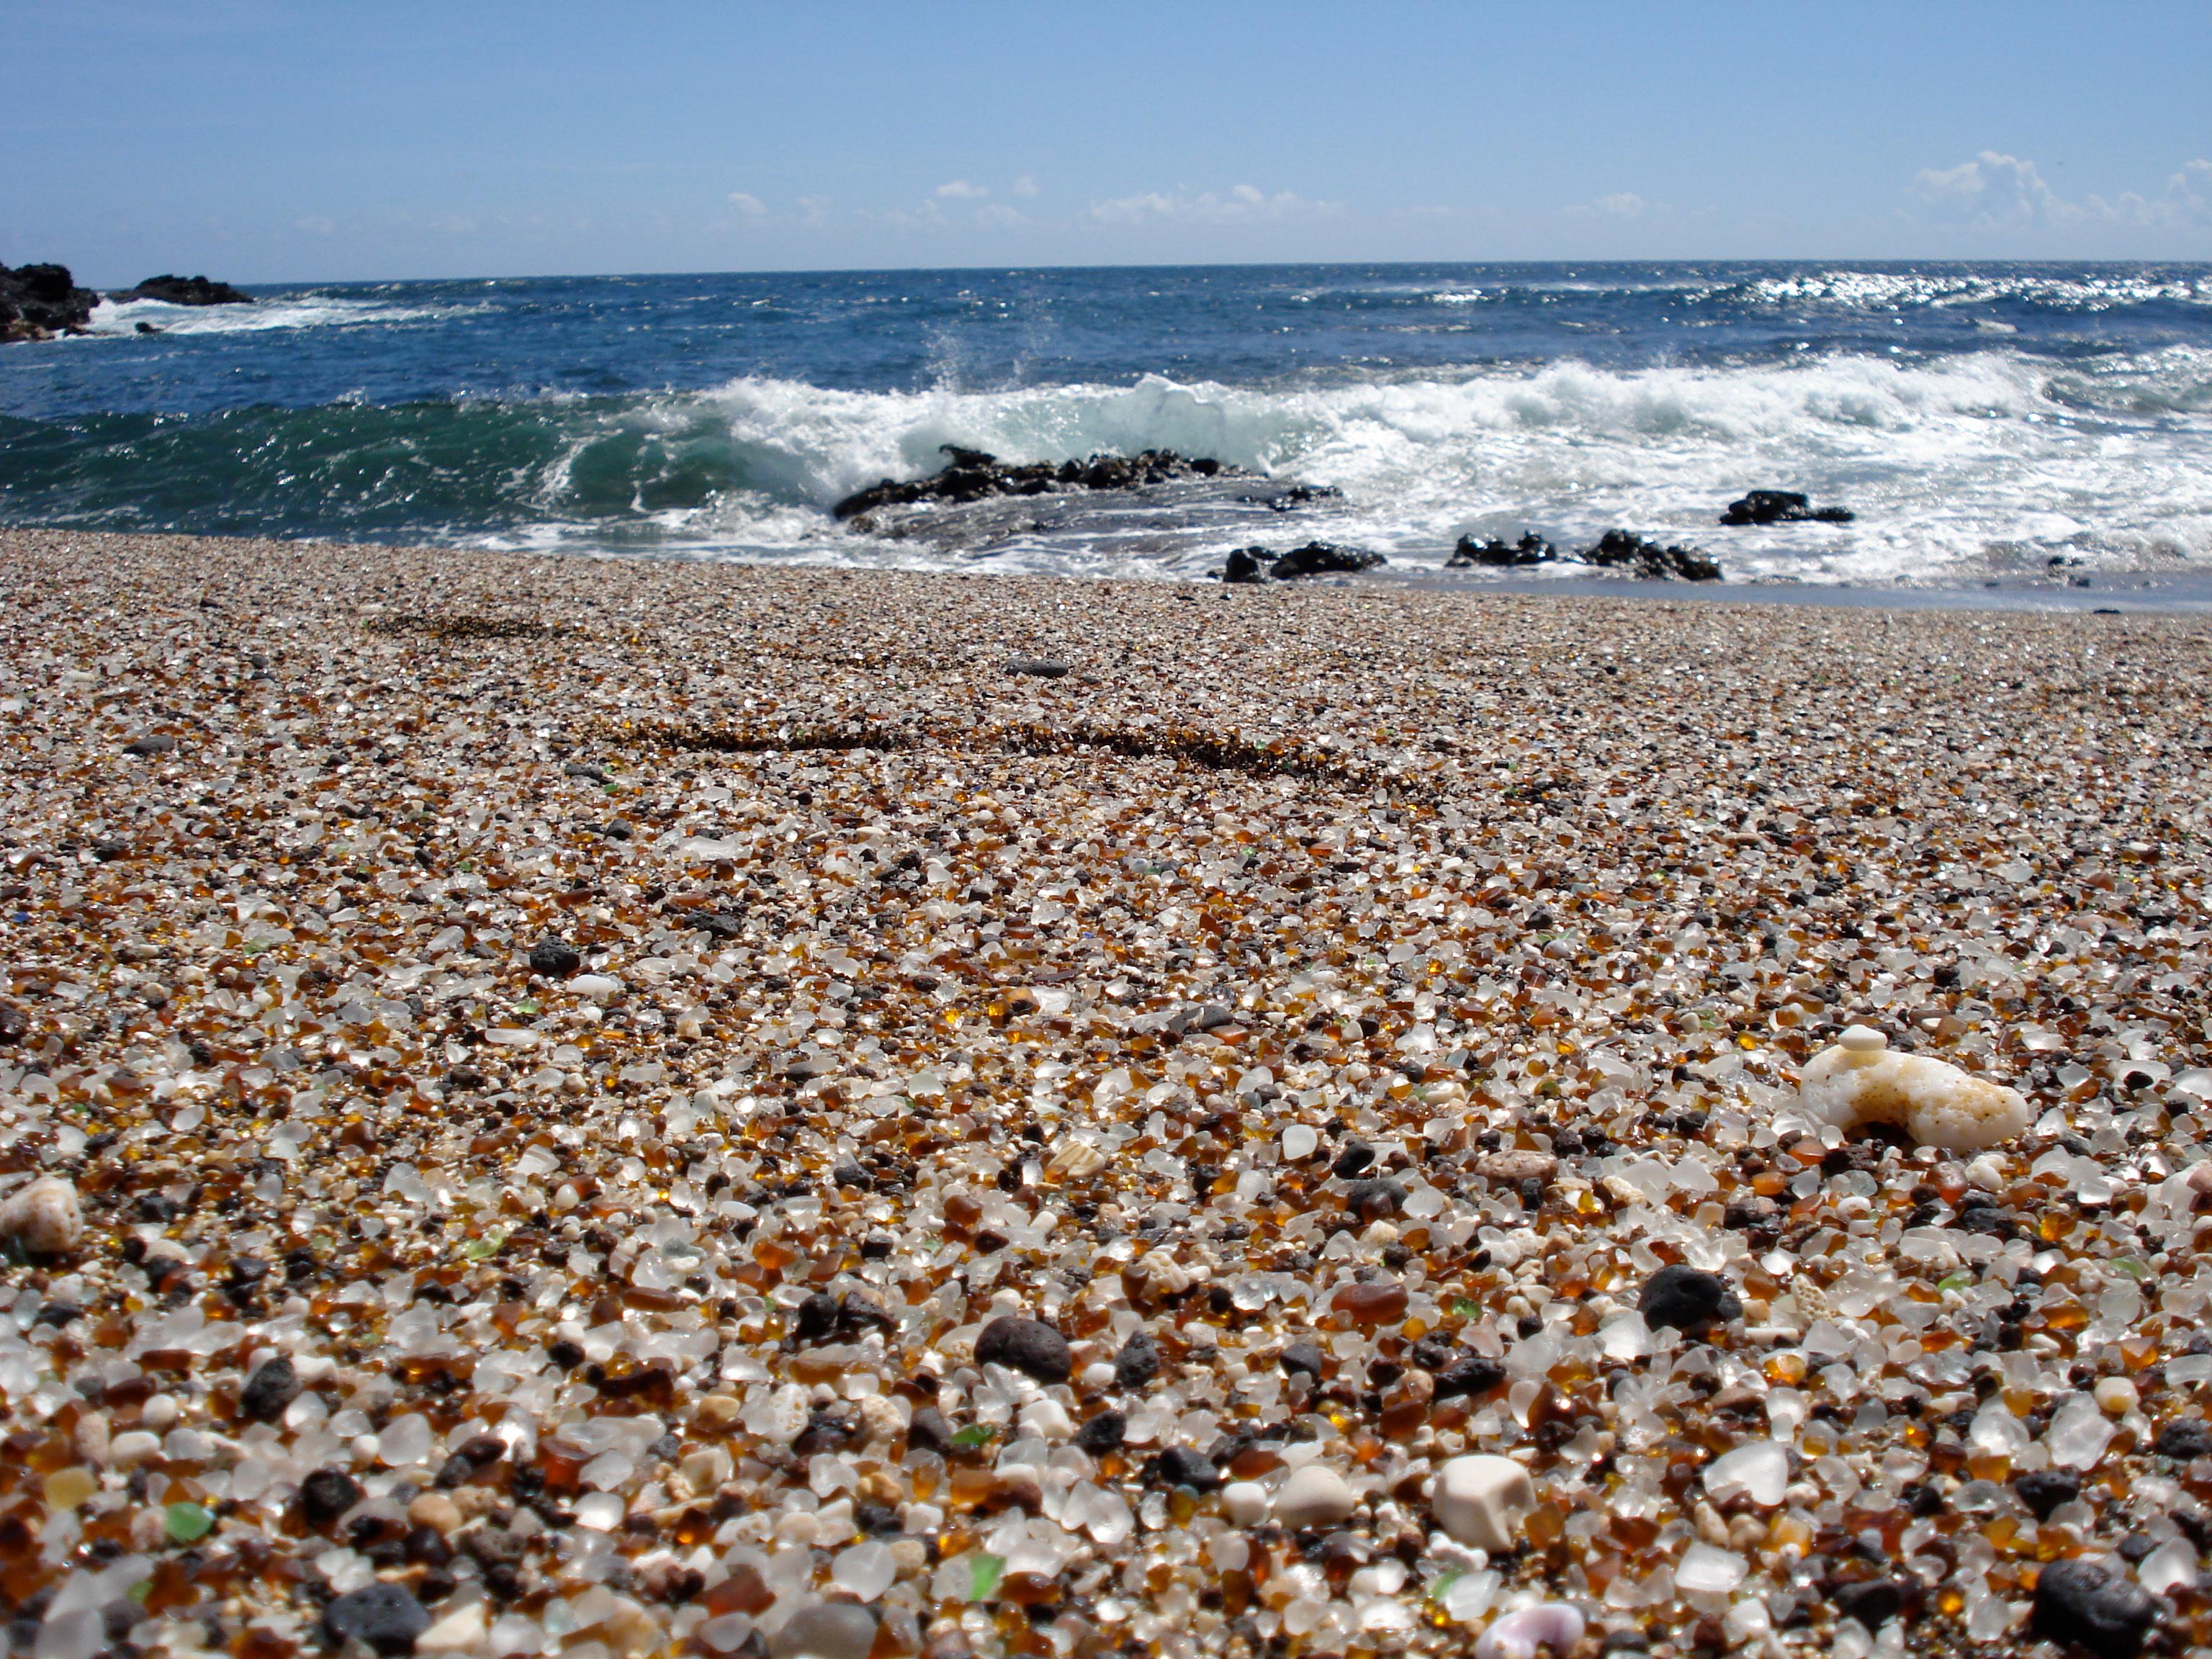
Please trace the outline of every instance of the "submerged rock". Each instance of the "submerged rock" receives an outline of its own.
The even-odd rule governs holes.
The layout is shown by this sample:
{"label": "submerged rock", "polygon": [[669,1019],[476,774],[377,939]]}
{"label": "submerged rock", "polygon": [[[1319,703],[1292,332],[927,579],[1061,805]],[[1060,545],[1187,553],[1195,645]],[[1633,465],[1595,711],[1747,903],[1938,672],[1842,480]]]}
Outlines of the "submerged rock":
{"label": "submerged rock", "polygon": [[831,510],[838,520],[858,518],[883,507],[933,503],[963,503],[998,495],[1034,495],[1079,490],[1115,490],[1182,479],[1237,476],[1241,470],[1210,457],[1186,458],[1169,449],[1146,450],[1131,457],[1097,454],[1086,459],[1008,465],[987,453],[948,444],[940,447],[948,462],[939,472],[923,478],[907,480],[884,479],[838,501]]}
{"label": "submerged rock", "polygon": [[1836,507],[1813,508],[1807,495],[1798,492],[1756,489],[1728,505],[1718,522],[1726,526],[1759,526],[1778,523],[1807,522],[1841,523],[1852,521],[1854,515],[1850,509]]}
{"label": "submerged rock", "polygon": [[204,275],[187,276],[165,274],[145,279],[133,288],[111,295],[118,302],[149,300],[179,306],[198,307],[254,303],[251,295],[227,283],[213,281]]}
{"label": "submerged rock", "polygon": [[1866,1026],[1852,1026],[1835,1045],[1814,1056],[1802,1073],[1799,1099],[1808,1109],[1845,1132],[1865,1124],[1883,1124],[1900,1128],[1917,1144],[1950,1151],[1983,1151],[2010,1140],[2027,1130],[2034,1114],[2020,1091],[1972,1075],[1945,1061],[1889,1052],[1884,1034]]}

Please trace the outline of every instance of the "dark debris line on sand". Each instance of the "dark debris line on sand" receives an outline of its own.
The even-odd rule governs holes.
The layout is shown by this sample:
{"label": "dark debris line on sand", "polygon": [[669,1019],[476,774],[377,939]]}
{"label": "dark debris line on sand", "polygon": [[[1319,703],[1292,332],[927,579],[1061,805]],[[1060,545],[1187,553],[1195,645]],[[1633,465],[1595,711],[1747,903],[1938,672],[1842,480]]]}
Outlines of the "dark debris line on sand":
{"label": "dark debris line on sand", "polygon": [[[0,1574],[15,1650],[52,1659],[143,1652],[799,1656],[1464,1654],[1477,1631],[1654,1655],[2017,1651],[2045,1636],[2117,1659],[2212,1645],[2201,1552],[2212,1535],[2212,1258],[2205,620],[1818,611],[1318,588],[994,580],[5,531],[0,842]],[[1982,1153],[1840,1133],[1799,1101],[1799,1072],[1850,1022],[2025,1092],[2022,1133]]]}

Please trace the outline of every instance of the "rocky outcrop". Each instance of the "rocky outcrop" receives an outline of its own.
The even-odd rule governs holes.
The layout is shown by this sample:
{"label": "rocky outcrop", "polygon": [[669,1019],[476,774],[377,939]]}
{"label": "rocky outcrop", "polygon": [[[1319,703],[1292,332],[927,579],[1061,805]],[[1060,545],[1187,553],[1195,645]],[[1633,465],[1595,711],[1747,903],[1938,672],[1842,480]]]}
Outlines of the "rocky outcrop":
{"label": "rocky outcrop", "polygon": [[963,504],[994,496],[1036,495],[1078,490],[1115,490],[1183,479],[1238,476],[1240,469],[1211,458],[1186,458],[1171,450],[1148,450],[1133,456],[1097,454],[1085,459],[1009,465],[986,453],[948,444],[940,447],[948,462],[937,474],[915,480],[884,479],[837,502],[832,511],[838,520],[855,519],[884,507],[933,503]]}
{"label": "rocky outcrop", "polygon": [[1836,507],[1813,508],[1806,494],[1771,489],[1754,489],[1729,505],[1718,522],[1724,526],[1762,526],[1780,523],[1808,522],[1850,523],[1855,515],[1850,509]]}
{"label": "rocky outcrop", "polygon": [[1510,544],[1497,537],[1478,543],[1470,536],[1462,536],[1447,563],[1447,568],[1522,567],[1548,562],[1558,557],[1553,544],[1531,532],[1524,532],[1517,542]]}
{"label": "rocky outcrop", "polygon": [[57,333],[82,332],[89,325],[91,312],[100,298],[94,291],[77,287],[67,266],[44,263],[12,269],[0,264],[0,342],[48,339]]}
{"label": "rocky outcrop", "polygon": [[166,274],[148,278],[129,290],[113,293],[109,296],[118,302],[155,301],[178,306],[199,307],[253,303],[252,296],[226,283],[212,281],[204,275],[185,276]]}
{"label": "rocky outcrop", "polygon": [[1647,579],[1678,578],[1698,581],[1719,580],[1723,573],[1717,562],[1698,549],[1663,544],[1632,532],[1613,529],[1606,532],[1598,544],[1577,556],[1582,562],[1606,568],[1628,568],[1637,576]]}
{"label": "rocky outcrop", "polygon": [[[1626,569],[1641,578],[1661,580],[1716,580],[1723,575],[1718,562],[1698,549],[1661,544],[1633,532],[1616,529],[1607,532],[1595,546],[1564,556],[1575,562],[1609,569]],[[1524,532],[1516,543],[1493,537],[1478,543],[1472,536],[1462,536],[1445,568],[1522,568],[1557,562],[1563,557],[1553,544],[1531,532]]]}
{"label": "rocky outcrop", "polygon": [[1220,579],[1231,584],[1255,584],[1271,580],[1290,580],[1323,574],[1355,574],[1383,566],[1387,562],[1383,556],[1371,551],[1316,542],[1279,556],[1263,546],[1237,550],[1229,555]]}

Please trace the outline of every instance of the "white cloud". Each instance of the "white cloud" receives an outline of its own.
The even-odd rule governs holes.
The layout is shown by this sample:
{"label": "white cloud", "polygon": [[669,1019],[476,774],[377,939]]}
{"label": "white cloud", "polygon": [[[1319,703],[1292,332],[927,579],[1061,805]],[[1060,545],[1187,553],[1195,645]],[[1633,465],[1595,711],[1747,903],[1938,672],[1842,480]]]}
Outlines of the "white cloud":
{"label": "white cloud", "polygon": [[951,200],[978,200],[988,197],[988,189],[964,179],[955,179],[939,185],[934,192],[937,198]]}
{"label": "white cloud", "polygon": [[2164,192],[2151,198],[2130,191],[2112,200],[2094,193],[2076,202],[2063,197],[2043,178],[2035,161],[1987,149],[1971,161],[1948,169],[1923,169],[1914,179],[1911,193],[1930,218],[1980,231],[2021,232],[2049,227],[2099,224],[2190,230],[2212,229],[2212,160],[2193,159],[2168,178]]}
{"label": "white cloud", "polygon": [[1338,210],[1338,204],[1310,200],[1286,190],[1269,195],[1249,185],[1238,185],[1224,195],[1210,191],[1197,194],[1148,192],[1090,204],[1088,217],[1101,224],[1134,225],[1159,221],[1220,224],[1246,224],[1329,215]]}
{"label": "white cloud", "polygon": [[812,229],[824,228],[830,222],[829,198],[817,196],[799,198],[802,227]]}
{"label": "white cloud", "polygon": [[335,234],[337,228],[336,220],[329,215],[316,215],[300,218],[295,221],[295,228],[307,234],[322,236],[329,236]]}
{"label": "white cloud", "polygon": [[1975,159],[1948,169],[1923,169],[1915,179],[1912,193],[1937,217],[1981,229],[2014,230],[2077,221],[2083,216],[2082,209],[2059,198],[2043,178],[2033,161],[1986,149]]}
{"label": "white cloud", "polygon": [[1019,197],[1033,197],[1038,193],[1038,187],[1033,174],[1025,173],[1015,179],[1010,187],[1010,194]]}
{"label": "white cloud", "polygon": [[764,205],[757,197],[744,191],[732,191],[727,198],[729,203],[743,215],[750,218],[757,218],[764,216],[767,210]]}
{"label": "white cloud", "polygon": [[981,227],[992,229],[1011,228],[1028,222],[1027,216],[1007,204],[987,204],[975,210],[972,216],[975,223]]}
{"label": "white cloud", "polygon": [[1664,210],[1632,192],[1622,191],[1601,196],[1590,202],[1572,204],[1561,210],[1569,218],[1583,219],[1604,218],[1621,222],[1632,222]]}

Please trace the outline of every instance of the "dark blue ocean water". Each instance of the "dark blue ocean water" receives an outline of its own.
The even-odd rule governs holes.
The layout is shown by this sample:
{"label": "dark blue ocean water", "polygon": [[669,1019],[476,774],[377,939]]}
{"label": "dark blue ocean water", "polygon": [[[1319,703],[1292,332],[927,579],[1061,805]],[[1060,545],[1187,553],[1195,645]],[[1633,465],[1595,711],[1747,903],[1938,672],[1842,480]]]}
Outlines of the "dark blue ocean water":
{"label": "dark blue ocean water", "polygon": [[[1438,565],[1457,536],[1536,530],[1569,544],[1614,525],[1704,544],[1742,579],[1889,584],[2197,576],[2212,565],[2212,266],[1758,264],[1230,268],[700,276],[368,284],[264,290],[253,307],[103,307],[94,337],[0,349],[0,520],[131,528],[403,539],[757,558],[1195,575],[1255,527],[1156,502],[1146,517],[885,542],[834,524],[824,509],[861,483],[933,471],[947,441],[1025,460],[1167,446],[1342,490],[1295,529],[1383,550],[1398,568]],[[1750,486],[1797,488],[1856,509],[1852,525],[1721,531],[1719,507]]]}

